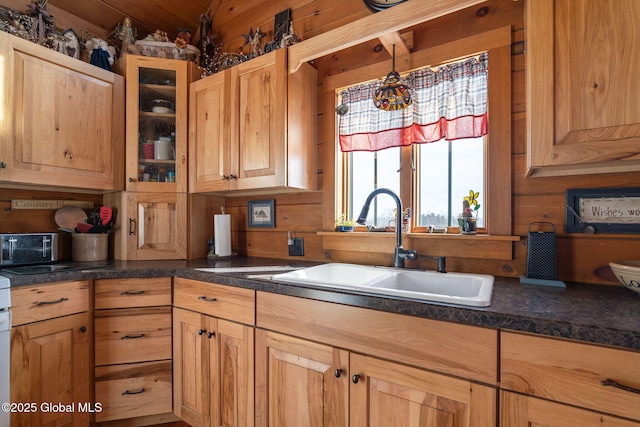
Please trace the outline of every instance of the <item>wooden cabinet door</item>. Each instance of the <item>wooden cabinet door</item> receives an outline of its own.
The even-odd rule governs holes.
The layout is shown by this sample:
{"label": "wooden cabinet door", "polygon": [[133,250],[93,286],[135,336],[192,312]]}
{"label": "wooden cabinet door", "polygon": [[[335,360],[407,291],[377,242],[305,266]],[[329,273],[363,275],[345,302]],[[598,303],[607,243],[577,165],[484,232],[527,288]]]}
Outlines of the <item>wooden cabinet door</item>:
{"label": "wooden cabinet door", "polygon": [[528,166],[530,175],[567,175],[571,174],[640,171],[640,107],[637,100],[640,96],[640,81],[632,70],[637,70],[640,65],[640,56],[627,53],[640,51],[640,3],[636,0],[618,0],[614,2],[602,2],[586,0],[544,0],[526,2],[527,64],[527,104]]}
{"label": "wooden cabinet door", "polygon": [[212,425],[230,427],[254,427],[254,328],[220,319],[217,319],[216,337],[218,354],[216,358],[218,365],[215,369],[219,380],[219,387],[211,400]]}
{"label": "wooden cabinet door", "polygon": [[189,156],[192,160],[190,165],[189,192],[223,191],[228,189],[232,174],[237,172],[231,172],[231,149],[236,149],[237,131],[237,103],[235,86],[237,86],[237,66],[192,83],[190,89],[189,134]]}
{"label": "wooden cabinet door", "polygon": [[210,370],[210,366],[216,366],[216,351],[211,351],[211,344],[216,342],[207,336],[209,332],[213,332],[210,327],[208,317],[191,311],[173,308],[173,349],[174,401],[174,414],[193,426],[211,426],[210,399],[217,387],[217,376]]}
{"label": "wooden cabinet door", "polygon": [[[188,99],[190,81],[196,78],[197,65],[189,61],[131,55],[125,55],[125,75],[127,80],[126,95],[127,114],[126,119],[126,163],[127,191],[161,192],[186,192],[188,180],[187,173]],[[161,137],[171,138],[169,151],[156,152],[156,146],[150,147]],[[145,170],[150,174],[149,181],[144,181]]]}
{"label": "wooden cabinet door", "polygon": [[[234,189],[246,189],[281,186],[286,185],[286,137],[288,104],[287,99],[287,84],[286,49],[280,49],[238,65],[239,94],[237,98],[239,111],[239,132],[237,142],[237,151],[232,151],[231,165],[238,165],[237,172],[232,172],[236,177]],[[233,158],[236,154],[237,160]]]}
{"label": "wooden cabinet door", "polygon": [[510,392],[501,391],[500,427],[572,427],[576,426],[585,427],[639,427],[640,423],[622,419],[553,402]]}
{"label": "wooden cabinet door", "polygon": [[119,211],[115,228],[117,232],[114,241],[114,258],[119,259],[139,260],[168,259],[186,259],[187,233],[187,193],[147,193],[121,192],[116,194],[105,195],[104,203],[112,206]]}
{"label": "wooden cabinet door", "polygon": [[[59,426],[87,426],[90,421],[90,412],[80,410],[79,404],[91,406],[90,379],[90,346],[89,317],[88,313],[81,313],[13,328],[11,332],[11,402],[34,403],[36,407],[29,407],[30,411],[11,413],[11,425],[15,427],[52,425]],[[47,409],[49,404],[76,405],[72,410]]]}
{"label": "wooden cabinet door", "polygon": [[348,413],[349,398],[348,365],[349,353],[345,350],[259,329],[256,332],[256,426],[265,427],[296,427],[301,426],[320,427],[349,426]]}
{"label": "wooden cabinet door", "polygon": [[118,190],[123,188],[124,118],[124,82],[121,76],[83,62],[3,32],[0,36],[3,80],[0,110],[4,111],[3,129],[0,133],[0,161],[4,164],[0,170],[0,181],[82,189]]}
{"label": "wooden cabinet door", "polygon": [[449,427],[496,426],[496,390],[489,387],[450,377],[370,357],[352,353],[350,357],[351,370],[350,401],[350,427],[377,427],[392,426],[415,427]]}

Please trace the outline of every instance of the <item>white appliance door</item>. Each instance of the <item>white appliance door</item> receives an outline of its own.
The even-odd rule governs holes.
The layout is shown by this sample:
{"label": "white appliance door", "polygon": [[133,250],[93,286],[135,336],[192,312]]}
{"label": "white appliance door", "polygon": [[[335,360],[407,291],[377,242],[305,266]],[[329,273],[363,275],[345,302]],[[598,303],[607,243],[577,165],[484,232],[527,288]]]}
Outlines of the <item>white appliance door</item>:
{"label": "white appliance door", "polygon": [[0,427],[9,427],[9,416],[10,414],[4,404],[9,403],[10,399],[9,386],[10,388],[10,329],[11,325],[10,318],[10,312],[6,311],[0,311],[0,405],[4,405],[0,409]]}

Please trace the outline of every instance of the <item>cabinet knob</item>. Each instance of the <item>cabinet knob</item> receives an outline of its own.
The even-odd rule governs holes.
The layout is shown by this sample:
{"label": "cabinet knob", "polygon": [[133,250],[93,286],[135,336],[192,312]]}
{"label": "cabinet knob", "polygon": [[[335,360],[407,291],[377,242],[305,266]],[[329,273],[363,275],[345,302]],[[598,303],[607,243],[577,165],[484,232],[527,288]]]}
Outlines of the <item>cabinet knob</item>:
{"label": "cabinet knob", "polygon": [[2,161],[4,162],[0,162],[0,168],[6,168],[7,166],[6,162]]}
{"label": "cabinet knob", "polygon": [[207,331],[204,329],[199,329],[198,331],[198,335],[202,335]]}
{"label": "cabinet knob", "polygon": [[80,332],[85,333],[87,330],[86,326],[82,326],[79,328]]}
{"label": "cabinet knob", "polygon": [[128,179],[129,182],[135,182],[136,180],[134,178],[130,177]]}
{"label": "cabinet knob", "polygon": [[341,369],[336,369],[334,372],[334,374],[336,378],[340,378],[342,374],[343,370]]}
{"label": "cabinet knob", "polygon": [[233,174],[230,174],[229,177],[230,180],[236,180],[237,178],[238,177]]}
{"label": "cabinet knob", "polygon": [[229,180],[229,176],[225,175],[222,175],[222,180]]}
{"label": "cabinet knob", "polygon": [[356,384],[358,383],[360,379],[360,375],[358,374],[356,374],[352,376],[352,381],[355,385]]}
{"label": "cabinet knob", "polygon": [[213,332],[208,332],[207,334],[207,338],[211,339],[211,338],[215,336],[215,333]]}

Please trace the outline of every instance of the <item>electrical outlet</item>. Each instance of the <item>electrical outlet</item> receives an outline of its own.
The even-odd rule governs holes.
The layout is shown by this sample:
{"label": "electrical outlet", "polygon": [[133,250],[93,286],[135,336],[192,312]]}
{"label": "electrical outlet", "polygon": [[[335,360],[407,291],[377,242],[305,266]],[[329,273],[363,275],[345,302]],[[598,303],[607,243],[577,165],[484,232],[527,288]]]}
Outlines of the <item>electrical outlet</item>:
{"label": "electrical outlet", "polygon": [[292,243],[289,247],[289,256],[304,256],[304,239],[302,238],[294,238]]}

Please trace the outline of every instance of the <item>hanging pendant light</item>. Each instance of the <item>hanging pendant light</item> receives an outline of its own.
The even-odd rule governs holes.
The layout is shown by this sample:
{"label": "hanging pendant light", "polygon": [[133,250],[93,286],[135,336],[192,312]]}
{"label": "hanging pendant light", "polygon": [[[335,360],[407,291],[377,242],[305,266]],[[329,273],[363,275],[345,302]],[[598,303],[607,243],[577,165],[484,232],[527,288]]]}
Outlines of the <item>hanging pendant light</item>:
{"label": "hanging pendant light", "polygon": [[382,85],[375,91],[373,100],[376,108],[386,111],[400,110],[406,108],[412,104],[411,88],[406,84],[399,74],[395,70],[395,43],[392,49],[392,70],[387,76]]}

